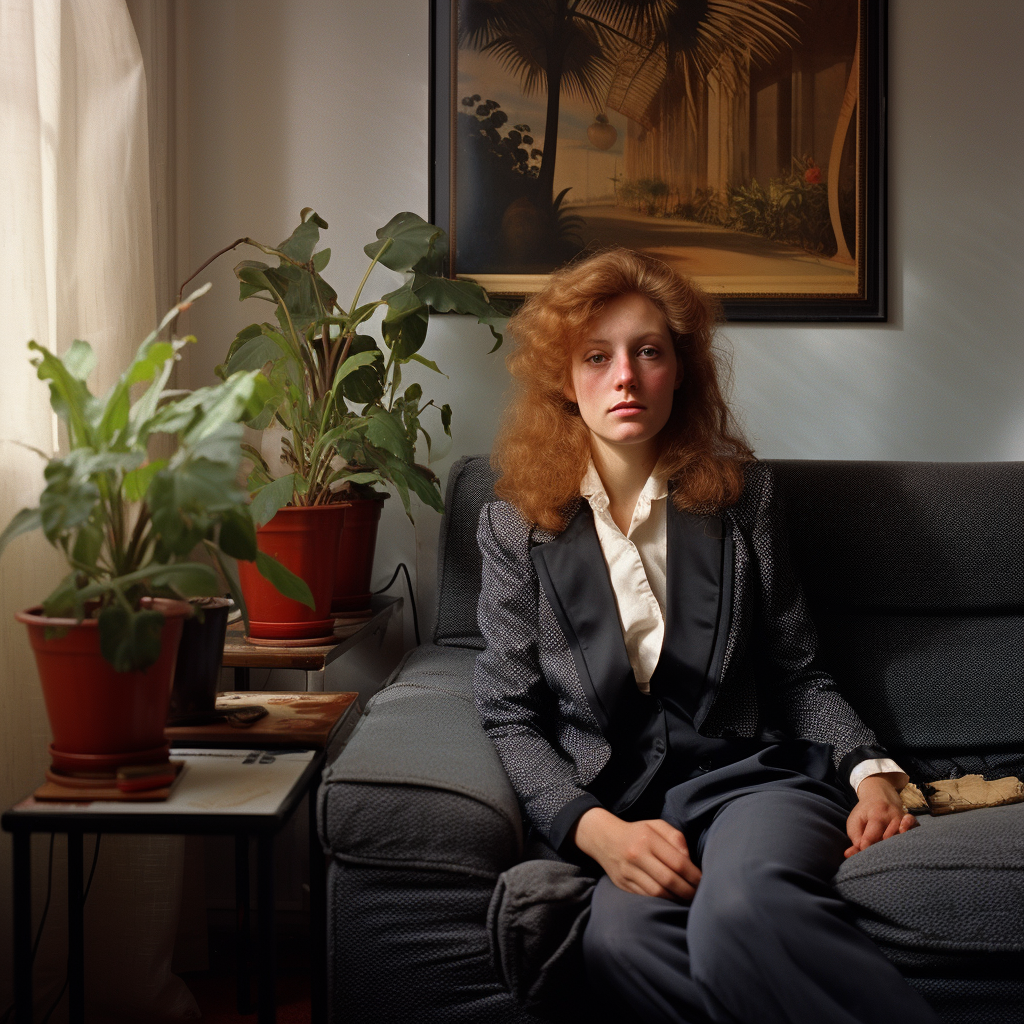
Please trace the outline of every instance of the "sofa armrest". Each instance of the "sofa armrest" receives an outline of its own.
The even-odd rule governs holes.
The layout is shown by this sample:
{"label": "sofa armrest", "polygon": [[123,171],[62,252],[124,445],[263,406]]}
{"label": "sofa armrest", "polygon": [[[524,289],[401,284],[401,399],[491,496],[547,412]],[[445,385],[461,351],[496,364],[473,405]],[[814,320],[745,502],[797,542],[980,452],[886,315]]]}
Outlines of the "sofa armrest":
{"label": "sofa armrest", "polygon": [[519,859],[522,852],[522,823],[516,798],[491,742],[480,725],[472,694],[472,674],[477,651],[423,645],[406,656],[386,686],[370,701],[342,754],[325,770],[318,798],[319,832],[326,851],[339,860],[369,866],[441,870],[493,879]]}

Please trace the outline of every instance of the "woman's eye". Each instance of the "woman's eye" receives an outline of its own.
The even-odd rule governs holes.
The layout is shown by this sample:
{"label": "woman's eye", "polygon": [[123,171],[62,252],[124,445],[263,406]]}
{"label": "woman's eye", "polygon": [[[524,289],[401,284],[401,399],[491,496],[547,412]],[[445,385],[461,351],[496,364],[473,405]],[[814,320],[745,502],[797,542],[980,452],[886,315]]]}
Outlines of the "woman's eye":
{"label": "woman's eye", "polygon": [[596,353],[588,357],[587,357],[585,361],[596,365],[604,362],[607,358],[603,353]]}
{"label": "woman's eye", "polygon": [[646,357],[656,357],[659,353],[658,349],[652,346],[645,346],[640,350],[639,355]]}

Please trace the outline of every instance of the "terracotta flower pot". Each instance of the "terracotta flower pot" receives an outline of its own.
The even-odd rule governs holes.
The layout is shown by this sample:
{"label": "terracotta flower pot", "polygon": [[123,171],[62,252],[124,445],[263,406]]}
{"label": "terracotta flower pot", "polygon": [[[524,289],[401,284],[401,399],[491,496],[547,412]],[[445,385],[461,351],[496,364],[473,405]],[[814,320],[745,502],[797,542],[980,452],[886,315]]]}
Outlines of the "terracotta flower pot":
{"label": "terracotta flower pot", "polygon": [[344,508],[344,518],[338,553],[336,573],[333,593],[332,610],[336,613],[348,613],[369,610],[371,597],[370,588],[375,551],[376,537],[384,499],[357,499],[349,502]]}
{"label": "terracotta flower pot", "polygon": [[209,720],[216,720],[215,710],[216,696],[229,612],[232,602],[224,597],[195,598],[190,603],[201,612],[185,620],[175,670],[168,715],[168,725],[200,724]]}
{"label": "terracotta flower pot", "polygon": [[251,638],[267,640],[300,640],[331,636],[334,624],[331,607],[339,538],[342,525],[343,507],[339,505],[291,506],[280,509],[271,521],[257,530],[257,543],[260,550],[272,556],[308,584],[315,602],[315,610],[283,595],[261,575],[253,562],[240,561],[238,565],[240,582],[248,609]]}
{"label": "terracotta flower pot", "polygon": [[[54,767],[67,771],[108,771],[121,765],[165,760],[169,747],[163,734],[183,621],[193,613],[188,602],[152,599],[151,606],[165,615],[160,658],[146,670],[120,673],[100,654],[98,621],[48,618],[39,607],[16,614],[16,619],[27,626],[35,655],[53,738],[51,746]],[[47,629],[60,629],[64,635],[46,638]]]}

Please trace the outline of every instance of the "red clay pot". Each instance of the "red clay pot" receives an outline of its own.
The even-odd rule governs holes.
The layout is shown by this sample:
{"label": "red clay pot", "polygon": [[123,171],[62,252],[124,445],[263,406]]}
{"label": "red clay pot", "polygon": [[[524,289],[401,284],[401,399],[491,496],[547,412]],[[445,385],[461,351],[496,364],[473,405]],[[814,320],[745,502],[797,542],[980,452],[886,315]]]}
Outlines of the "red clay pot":
{"label": "red clay pot", "polygon": [[369,609],[371,596],[370,587],[378,526],[384,501],[380,499],[352,499],[344,508],[344,519],[339,547],[331,611],[349,613]]}
{"label": "red clay pot", "polygon": [[[108,771],[118,766],[166,759],[168,747],[164,731],[179,642],[185,618],[193,613],[188,602],[153,599],[150,606],[164,614],[161,655],[153,665],[142,671],[119,673],[100,654],[98,623],[94,618],[78,623],[73,619],[49,618],[38,607],[16,614],[16,619],[28,627],[30,642],[34,651],[53,737],[51,752],[56,769]],[[46,639],[47,628],[67,629],[63,635]]]}
{"label": "red clay pot", "polygon": [[339,505],[291,506],[280,509],[271,521],[257,530],[257,543],[260,550],[272,556],[307,583],[315,601],[315,610],[284,596],[260,574],[254,562],[239,561],[238,565],[240,582],[249,614],[251,638],[270,640],[297,640],[331,636],[334,624],[331,607],[339,538],[342,525],[343,507]]}

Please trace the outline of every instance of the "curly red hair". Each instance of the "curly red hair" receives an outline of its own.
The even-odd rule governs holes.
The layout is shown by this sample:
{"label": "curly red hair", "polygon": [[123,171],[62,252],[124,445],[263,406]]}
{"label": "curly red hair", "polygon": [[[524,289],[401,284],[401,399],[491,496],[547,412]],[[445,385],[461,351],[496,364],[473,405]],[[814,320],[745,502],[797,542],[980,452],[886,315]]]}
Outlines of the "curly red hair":
{"label": "curly red hair", "polygon": [[542,291],[528,298],[508,324],[515,346],[506,361],[516,386],[495,444],[491,462],[501,471],[495,493],[517,506],[527,521],[557,532],[565,527],[567,509],[577,497],[590,454],[589,434],[576,406],[564,396],[571,375],[570,356],[578,338],[609,301],[624,294],[640,294],[654,303],[665,317],[683,373],[668,422],[660,434],[659,470],[673,483],[672,498],[677,508],[706,513],[728,507],[740,498],[744,481],[743,467],[755,456],[736,425],[723,394],[722,382],[729,379],[729,366],[713,345],[718,308],[708,296],[661,261],[641,253],[615,247],[556,271]]}

